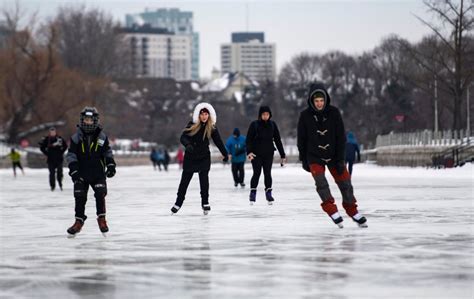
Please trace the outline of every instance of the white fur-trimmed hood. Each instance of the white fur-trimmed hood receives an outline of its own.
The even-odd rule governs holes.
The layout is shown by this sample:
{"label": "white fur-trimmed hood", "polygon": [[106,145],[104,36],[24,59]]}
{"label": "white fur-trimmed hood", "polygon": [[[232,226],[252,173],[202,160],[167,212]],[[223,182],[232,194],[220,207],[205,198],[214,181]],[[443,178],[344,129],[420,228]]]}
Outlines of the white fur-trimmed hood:
{"label": "white fur-trimmed hood", "polygon": [[215,125],[217,116],[215,110],[211,104],[205,102],[201,102],[203,103],[199,103],[194,109],[193,116],[193,123],[195,123],[199,122],[199,114],[202,109],[205,108],[209,111],[209,115],[211,119],[213,125]]}

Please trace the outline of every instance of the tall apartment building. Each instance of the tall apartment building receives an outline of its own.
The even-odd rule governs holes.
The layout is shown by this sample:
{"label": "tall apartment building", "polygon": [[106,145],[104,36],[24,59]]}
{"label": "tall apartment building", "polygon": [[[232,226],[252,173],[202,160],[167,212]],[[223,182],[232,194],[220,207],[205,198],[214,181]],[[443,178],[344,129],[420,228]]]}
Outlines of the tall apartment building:
{"label": "tall apartment building", "polygon": [[180,11],[179,9],[174,8],[168,9],[147,10],[144,12],[136,14],[126,14],[126,27],[131,28],[135,26],[142,26],[147,24],[153,28],[163,28],[168,30],[168,31],[180,36],[190,36],[192,41],[191,46],[191,77],[194,81],[199,79],[199,33],[194,32],[193,23],[193,13],[191,12]]}
{"label": "tall apartment building", "polygon": [[221,70],[223,73],[230,72],[242,72],[253,80],[260,81],[276,81],[276,47],[274,43],[265,43],[263,32],[243,32],[241,33],[232,33],[232,42],[223,44],[221,46]]}
{"label": "tall apartment building", "polygon": [[132,60],[132,67],[134,74],[138,77],[173,78],[177,80],[192,80],[192,37],[188,35],[177,35],[169,32],[165,29],[152,28],[148,26],[140,26],[142,27],[123,28],[121,32],[124,36],[124,41],[130,45]]}

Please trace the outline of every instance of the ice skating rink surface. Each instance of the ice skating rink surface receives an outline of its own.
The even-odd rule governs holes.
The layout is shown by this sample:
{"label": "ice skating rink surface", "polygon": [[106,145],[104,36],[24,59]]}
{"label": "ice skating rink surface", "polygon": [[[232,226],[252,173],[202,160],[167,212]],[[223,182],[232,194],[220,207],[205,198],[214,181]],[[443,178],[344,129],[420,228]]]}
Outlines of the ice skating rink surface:
{"label": "ice skating rink surface", "polygon": [[[474,298],[474,167],[467,165],[462,168],[442,170],[387,167],[359,164],[354,166],[353,183],[360,210],[368,219],[368,229],[360,229],[343,212],[345,229],[338,229],[322,211],[312,178],[296,165],[274,166],[273,174],[275,205],[268,206],[264,198],[262,176],[255,206],[248,205],[249,180],[252,172],[248,163],[246,170],[246,189],[234,188],[229,165],[213,164],[210,173],[210,202],[212,210],[208,216],[201,215],[198,175],[193,178],[183,206],[177,215],[170,216],[170,209],[174,202],[181,172],[173,165],[168,173],[155,171],[150,167],[118,167],[116,177],[108,181],[107,215],[110,231],[106,239],[100,234],[95,217],[95,201],[90,189],[86,213],[89,217],[81,233],[74,239],[66,238],[66,230],[74,221],[74,201],[70,179],[66,175],[64,191],[49,191],[47,169],[26,169],[26,175],[13,179],[11,169],[0,170],[0,298],[329,298]],[[331,177],[327,173],[333,195],[341,209],[341,196]]]}

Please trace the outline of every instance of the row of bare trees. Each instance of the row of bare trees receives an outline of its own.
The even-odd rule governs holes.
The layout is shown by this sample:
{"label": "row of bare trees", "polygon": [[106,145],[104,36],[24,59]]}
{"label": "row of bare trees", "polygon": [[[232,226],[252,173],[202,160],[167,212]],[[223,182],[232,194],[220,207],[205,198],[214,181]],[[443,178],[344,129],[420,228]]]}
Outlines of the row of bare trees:
{"label": "row of bare trees", "polygon": [[[65,122],[64,135],[70,134],[74,129],[80,108],[86,105],[93,105],[104,111],[102,119],[108,124],[108,131],[118,136],[159,140],[166,130],[166,143],[171,143],[179,132],[193,103],[202,100],[214,101],[198,94],[186,85],[167,80],[131,79],[129,53],[117,30],[118,25],[111,16],[99,10],[77,6],[60,8],[53,18],[39,23],[34,16],[25,21],[18,5],[16,10],[2,13],[6,23],[0,30],[0,132],[4,133],[10,143],[18,142],[19,136],[36,133],[34,128],[42,124],[60,120]],[[234,123],[219,123],[225,134],[235,125],[242,126],[255,117],[259,104],[271,104],[284,136],[294,136],[298,114],[306,105],[307,89],[311,82],[323,81],[329,88],[334,104],[342,110],[347,128],[354,131],[363,143],[373,142],[378,134],[385,134],[391,131],[405,131],[434,128],[435,113],[439,120],[439,129],[458,129],[466,125],[466,92],[473,80],[474,64],[473,1],[459,0],[437,1],[431,0],[424,3],[435,17],[433,23],[419,19],[432,29],[433,34],[416,43],[411,43],[398,36],[389,36],[371,51],[355,56],[336,51],[323,54],[302,53],[296,56],[282,68],[277,82],[261,83],[259,92],[243,96],[248,100],[242,104],[216,102],[227,120],[235,120]],[[123,119],[133,120],[131,126],[122,125]],[[437,94],[438,111],[435,111],[435,89]],[[2,37],[2,32],[10,33]]]}
{"label": "row of bare trees", "polygon": [[[391,131],[407,131],[419,129],[434,129],[435,112],[438,116],[438,129],[459,129],[467,127],[467,99],[467,90],[471,86],[474,79],[474,2],[462,0],[454,1],[425,1],[426,6],[436,18],[435,24],[419,19],[432,29],[432,34],[413,44],[398,36],[388,36],[374,49],[359,56],[352,56],[341,52],[335,51],[320,55],[305,53],[297,55],[283,67],[279,77],[280,96],[285,100],[279,105],[286,105],[285,112],[293,109],[292,116],[306,104],[307,88],[312,81],[324,81],[329,89],[335,104],[342,110],[348,128],[357,132],[365,142],[374,140],[377,134],[385,134]],[[435,92],[438,100],[438,111],[435,111]],[[291,127],[287,133],[292,134]]]}

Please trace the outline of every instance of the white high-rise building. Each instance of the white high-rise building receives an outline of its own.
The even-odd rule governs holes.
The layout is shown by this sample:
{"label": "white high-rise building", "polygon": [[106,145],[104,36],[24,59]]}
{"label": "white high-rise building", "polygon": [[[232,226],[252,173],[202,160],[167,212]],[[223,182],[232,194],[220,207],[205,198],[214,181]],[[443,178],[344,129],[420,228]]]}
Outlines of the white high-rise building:
{"label": "white high-rise building", "polygon": [[171,78],[178,80],[192,80],[192,36],[186,35],[176,35],[164,29],[157,29],[144,26],[146,27],[124,28],[122,30],[125,40],[130,46],[132,58],[132,67],[134,74],[138,77]]}
{"label": "white high-rise building", "polygon": [[166,29],[176,35],[184,35],[191,36],[192,40],[192,80],[199,80],[199,33],[194,31],[193,22],[194,18],[192,12],[182,11],[176,8],[161,8],[154,10],[146,10],[145,12],[134,14],[126,14],[126,27],[130,28],[138,26],[148,25],[152,28],[157,28]]}
{"label": "white high-rise building", "polygon": [[230,72],[242,72],[253,80],[260,81],[276,81],[276,47],[274,43],[264,43],[264,33],[232,33],[232,43],[221,44],[221,69],[223,73]]}

